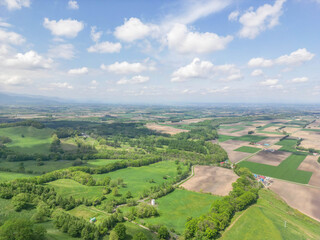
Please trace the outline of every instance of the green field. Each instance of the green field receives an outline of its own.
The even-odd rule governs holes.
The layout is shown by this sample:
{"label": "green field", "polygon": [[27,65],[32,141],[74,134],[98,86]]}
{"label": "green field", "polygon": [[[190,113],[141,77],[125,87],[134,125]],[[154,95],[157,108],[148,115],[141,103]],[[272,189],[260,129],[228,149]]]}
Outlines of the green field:
{"label": "green field", "polygon": [[[48,172],[60,169],[71,167],[74,161],[69,160],[49,161],[43,161],[43,165],[39,166],[38,166],[36,161],[34,160],[31,160],[27,161],[23,161],[24,166],[26,172],[31,171],[34,173],[42,174],[44,172]],[[8,168],[12,170],[13,171],[18,171],[21,162],[11,162],[3,160],[0,159],[0,167]]]}
{"label": "green field", "polygon": [[320,129],[302,129],[302,131],[309,131],[320,132]]}
{"label": "green field", "polygon": [[255,153],[261,150],[260,148],[251,147],[245,146],[241,146],[243,147],[240,147],[234,150],[235,151],[250,153]]}
{"label": "green field", "polygon": [[98,210],[97,208],[90,206],[81,205],[69,211],[68,212],[74,216],[84,218],[84,219],[89,221],[90,219],[91,218],[96,217],[98,223],[107,216],[110,215]]}
{"label": "green field", "polygon": [[18,178],[22,178],[26,177],[35,176],[33,175],[21,173],[5,172],[1,172],[0,170],[0,182],[10,181]]}
{"label": "green field", "polygon": [[47,128],[39,129],[32,127],[11,127],[7,128],[0,128],[0,136],[5,136],[9,137],[13,142],[6,144],[8,148],[18,152],[30,154],[35,153],[49,153],[49,150],[51,142],[51,136],[54,130]]}
{"label": "green field", "polygon": [[[120,188],[118,193],[123,194],[127,192],[127,191],[131,191],[133,197],[138,197],[145,189],[149,189],[150,187],[158,185],[170,180],[177,176],[177,166],[174,161],[164,161],[157,163],[146,166],[138,167],[131,167],[124,169],[119,170],[105,174],[97,174],[93,175],[96,180],[103,179],[108,175],[111,179],[115,179],[122,178],[127,186],[124,188]],[[183,170],[186,167],[181,165]],[[165,176],[168,179],[164,179]]]}
{"label": "green field", "polygon": [[225,142],[226,141],[234,138],[234,136],[224,135],[219,134],[218,138],[219,142]]}
{"label": "green field", "polygon": [[58,194],[60,194],[65,197],[69,197],[71,196],[75,198],[76,199],[81,199],[82,197],[86,199],[90,199],[92,200],[98,197],[101,197],[102,195],[103,186],[86,186],[79,183],[73,180],[69,179],[60,179],[52,182],[50,182],[47,184],[53,187],[54,187]]}
{"label": "green field", "polygon": [[263,140],[267,138],[268,137],[256,135],[251,135],[237,136],[221,135],[220,134],[218,138],[219,142],[223,142],[231,139],[232,140],[244,141],[251,142],[258,142]]}
{"label": "green field", "polygon": [[235,129],[229,133],[232,133],[244,130],[247,129],[242,125],[237,125],[233,126],[227,125],[223,125],[221,126],[220,124],[219,128],[224,129]]}
{"label": "green field", "polygon": [[107,164],[117,162],[123,160],[121,159],[95,159],[93,160],[88,160],[88,165],[97,166],[103,166]]}
{"label": "green field", "polygon": [[293,154],[283,161],[277,166],[273,166],[254,162],[244,161],[240,162],[238,166],[249,168],[253,173],[267,176],[280,179],[301,183],[308,184],[309,181],[312,175],[312,172],[302,171],[297,169],[302,162],[306,157],[306,154],[302,154],[298,155],[297,154]]}
{"label": "green field", "polygon": [[126,240],[131,240],[135,234],[139,232],[143,232],[146,236],[148,240],[157,240],[158,238],[155,234],[145,229],[130,222],[125,222],[124,224],[126,227],[126,233],[127,235]]}
{"label": "green field", "polygon": [[184,230],[186,221],[188,217],[197,217],[203,214],[208,212],[213,201],[218,199],[221,197],[208,194],[197,193],[185,190],[178,189],[173,192],[163,197],[156,200],[160,216],[141,220],[139,221],[152,224],[161,224],[166,225],[169,229],[174,228],[178,233],[182,234]]}
{"label": "green field", "polygon": [[[310,218],[291,208],[274,193],[269,190],[262,189],[259,193],[259,198],[257,204],[254,205],[240,214],[236,215],[233,220],[234,224],[231,228],[226,230],[222,236],[221,240],[246,239],[284,240],[289,239],[320,239],[320,223]],[[284,226],[286,220],[286,229]]]}
{"label": "green field", "polygon": [[296,146],[298,141],[294,139],[285,139],[275,144],[278,145],[282,146],[279,150],[283,151],[292,152],[297,152],[296,148],[295,150],[295,146]]}

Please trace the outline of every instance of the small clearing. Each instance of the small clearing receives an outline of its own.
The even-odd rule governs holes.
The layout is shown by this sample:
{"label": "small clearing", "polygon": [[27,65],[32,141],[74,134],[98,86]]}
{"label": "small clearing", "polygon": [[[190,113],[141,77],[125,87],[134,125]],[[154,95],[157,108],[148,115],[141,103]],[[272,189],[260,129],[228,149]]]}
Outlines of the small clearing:
{"label": "small clearing", "polygon": [[172,135],[177,134],[183,132],[188,132],[189,130],[175,128],[175,127],[168,126],[156,124],[157,123],[147,123],[146,126],[149,129],[154,130],[159,132],[168,134]]}

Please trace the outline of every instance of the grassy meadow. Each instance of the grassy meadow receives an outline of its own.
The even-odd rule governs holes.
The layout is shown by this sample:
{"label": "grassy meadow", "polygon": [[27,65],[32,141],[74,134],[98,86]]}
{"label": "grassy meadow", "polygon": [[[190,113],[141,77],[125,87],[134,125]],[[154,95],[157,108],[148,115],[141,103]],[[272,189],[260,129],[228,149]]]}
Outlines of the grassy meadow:
{"label": "grassy meadow", "polygon": [[6,144],[8,148],[18,152],[30,154],[37,153],[42,153],[44,154],[49,153],[49,150],[51,142],[51,136],[54,130],[47,128],[39,129],[32,127],[28,127],[20,126],[18,127],[0,128],[0,136],[4,136],[9,137],[13,142]]}
{"label": "grassy meadow", "polygon": [[174,228],[176,232],[182,234],[185,228],[185,224],[188,217],[197,217],[203,214],[208,212],[213,201],[218,199],[222,197],[206,194],[205,194],[184,190],[178,189],[173,192],[163,197],[156,200],[160,216],[159,217],[147,218],[139,221],[151,224],[162,224],[166,226],[170,229]]}
{"label": "grassy meadow", "polygon": [[79,183],[73,180],[69,179],[58,179],[60,180],[53,181],[48,183],[48,185],[54,187],[58,194],[60,194],[65,197],[69,197],[71,196],[77,199],[85,198],[86,199],[91,199],[91,200],[96,198],[102,196],[102,191],[104,187],[102,186],[86,186]]}
{"label": "grassy meadow", "polygon": [[[246,239],[284,240],[289,239],[299,239],[303,240],[312,239],[320,239],[320,223],[302,214],[296,210],[290,207],[274,193],[270,190],[262,189],[259,193],[259,197],[257,204],[253,205],[241,213],[235,216],[232,222],[232,227],[227,229],[222,235],[221,240]],[[286,227],[284,226],[286,221]]]}
{"label": "grassy meadow", "polygon": [[[157,163],[146,166],[138,167],[131,167],[119,170],[105,174],[96,174],[92,176],[97,180],[104,179],[107,175],[112,179],[116,179],[121,178],[125,181],[126,187],[118,189],[120,194],[124,194],[130,190],[133,196],[134,197],[138,197],[145,189],[149,189],[150,187],[158,185],[170,180],[177,176],[177,166],[174,161],[164,161]],[[180,163],[181,168],[184,169],[185,167]]]}

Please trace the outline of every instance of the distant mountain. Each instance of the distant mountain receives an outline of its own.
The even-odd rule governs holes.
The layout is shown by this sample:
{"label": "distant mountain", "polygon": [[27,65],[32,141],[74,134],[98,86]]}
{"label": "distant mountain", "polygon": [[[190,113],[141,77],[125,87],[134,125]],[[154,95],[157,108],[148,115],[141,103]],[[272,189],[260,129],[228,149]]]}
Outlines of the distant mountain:
{"label": "distant mountain", "polygon": [[21,105],[28,104],[28,105],[32,104],[39,105],[43,105],[65,103],[70,102],[69,100],[65,100],[57,98],[41,96],[25,95],[20,94],[6,93],[0,92],[0,105]]}

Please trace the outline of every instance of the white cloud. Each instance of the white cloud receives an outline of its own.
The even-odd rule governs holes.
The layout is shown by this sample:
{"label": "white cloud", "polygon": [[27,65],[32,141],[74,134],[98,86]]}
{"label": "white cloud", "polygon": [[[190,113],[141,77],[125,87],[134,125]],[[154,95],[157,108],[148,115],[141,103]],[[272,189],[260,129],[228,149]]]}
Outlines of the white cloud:
{"label": "white cloud", "polygon": [[0,27],[2,27],[7,28],[12,26],[12,25],[4,21],[0,18]]}
{"label": "white cloud", "polygon": [[43,26],[51,31],[51,34],[56,36],[61,37],[75,38],[78,34],[79,32],[83,30],[84,26],[85,25],[81,22],[76,20],[70,19],[60,19],[59,21],[53,20],[49,20],[48,18],[44,18]]}
{"label": "white cloud", "polygon": [[102,31],[96,32],[96,28],[97,30],[96,26],[92,26],[91,29],[91,35],[90,33],[91,38],[94,42],[98,42],[100,39],[103,33]]}
{"label": "white cloud", "polygon": [[24,78],[19,75],[11,75],[1,74],[0,77],[0,83],[1,83],[5,85],[15,85],[13,86],[22,85],[27,85],[32,83],[33,82],[29,79]]}
{"label": "white cloud", "polygon": [[51,46],[48,53],[48,54],[50,57],[55,58],[70,59],[74,58],[75,53],[74,52],[74,46],[71,44],[59,44],[61,45]]}
{"label": "white cloud", "polygon": [[210,93],[208,94],[213,93],[223,93],[229,91],[230,87],[229,86],[225,86],[225,87],[217,89],[208,89],[206,92],[207,94]]}
{"label": "white cloud", "polygon": [[205,32],[205,33],[194,32],[190,32],[185,25],[180,24],[176,24],[167,35],[167,42],[169,49],[171,49],[181,53],[208,53],[210,52],[224,49],[229,42],[234,38],[231,36],[221,37],[214,33]]}
{"label": "white cloud", "polygon": [[139,75],[135,76],[130,79],[128,79],[124,78],[118,81],[117,84],[121,85],[126,84],[139,84],[144,83],[148,81],[149,81],[150,78],[148,76],[144,76]]}
{"label": "white cloud", "polygon": [[236,21],[238,19],[240,12],[238,11],[234,11],[230,13],[228,17],[228,20],[231,21]]}
{"label": "white cloud", "polygon": [[278,85],[276,84],[280,81],[277,79],[268,79],[264,81],[261,81],[260,83],[261,85],[268,86],[273,86]]}
{"label": "white cloud", "polygon": [[123,62],[116,62],[110,65],[106,65],[102,64],[101,67],[101,69],[106,70],[113,73],[117,74],[121,74],[126,75],[124,74],[140,73],[144,71],[150,70],[154,70],[154,67],[140,62],[130,63],[125,61]]}
{"label": "white cloud", "polygon": [[5,43],[16,45],[20,45],[25,42],[25,40],[21,35],[14,32],[10,32],[0,29],[0,42]]}
{"label": "white cloud", "polygon": [[68,71],[68,74],[73,75],[80,75],[87,74],[89,71],[87,67],[81,67],[83,68],[71,69]]}
{"label": "white cloud", "polygon": [[303,49],[299,49],[293,52],[288,55],[284,55],[277,58],[273,60],[269,59],[265,59],[260,57],[258,58],[253,58],[249,60],[248,65],[250,67],[270,67],[274,65],[299,65],[303,63],[304,62],[312,60],[315,55],[315,54],[308,52],[304,47]]}
{"label": "white cloud", "polygon": [[53,86],[60,88],[73,89],[73,86],[66,82],[59,82],[55,83],[52,83],[52,87]]}
{"label": "white cloud", "polygon": [[173,23],[189,24],[199,19],[210,15],[210,14],[218,12],[222,10],[230,4],[232,2],[229,0],[183,0],[185,1],[181,1],[183,5],[181,6],[177,6],[176,9],[180,9],[176,12],[167,17],[168,18],[164,21],[168,24]]}
{"label": "white cloud", "polygon": [[30,7],[30,0],[1,0],[0,3],[8,8],[8,10],[14,10],[21,9],[23,7]]}
{"label": "white cloud", "polygon": [[312,60],[312,59],[315,55],[315,54],[308,52],[304,47],[303,49],[299,49],[293,52],[289,55],[285,55],[281,56],[274,61],[278,64],[287,65],[299,65],[303,63],[304,62]]}
{"label": "white cloud", "polygon": [[46,59],[44,58],[36,52],[31,50],[31,51],[26,52],[25,54],[19,53],[14,56],[10,58],[8,58],[3,61],[4,65],[10,67],[26,69],[30,69],[45,68],[43,69],[51,68],[51,65],[53,61],[50,59]]}
{"label": "white cloud", "polygon": [[71,9],[75,10],[79,9],[79,5],[78,5],[77,1],[73,0],[69,0],[68,4],[68,8]]}
{"label": "white cloud", "polygon": [[115,31],[114,32],[115,37],[123,41],[128,42],[132,42],[139,39],[142,39],[151,34],[152,34],[153,31],[157,31],[157,27],[156,25],[146,24],[142,23],[139,18],[130,18],[129,20],[125,20],[124,24],[120,26],[116,27]]}
{"label": "white cloud", "polygon": [[239,22],[243,25],[242,29],[238,32],[240,37],[253,39],[266,29],[270,29],[279,24],[279,18],[282,14],[282,6],[286,0],[276,0],[274,5],[266,4],[260,7],[255,11],[251,8],[239,18]]}
{"label": "white cloud", "polygon": [[120,43],[114,43],[106,41],[104,42],[94,44],[96,45],[91,46],[86,50],[91,53],[97,52],[95,53],[113,53],[120,52],[120,51],[122,47]]}
{"label": "white cloud", "polygon": [[252,70],[251,76],[255,76],[253,77],[258,76],[259,76],[263,75],[263,71],[261,69],[257,69],[253,71]]}
{"label": "white cloud", "polygon": [[229,81],[236,80],[242,78],[240,71],[235,65],[231,64],[219,65],[215,66],[215,65],[208,61],[202,61],[198,58],[195,58],[191,63],[185,66],[178,69],[172,75],[171,82],[182,82],[186,81],[190,79],[212,79],[218,76],[220,80],[225,81]]}
{"label": "white cloud", "polygon": [[308,78],[306,77],[297,77],[299,78],[295,78],[290,81],[294,83],[300,83],[309,81],[308,80]]}

